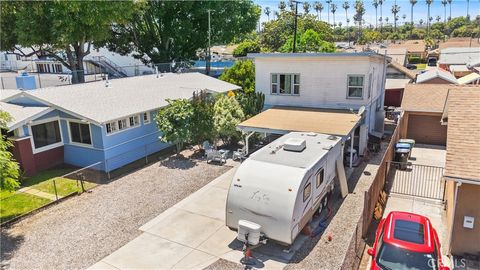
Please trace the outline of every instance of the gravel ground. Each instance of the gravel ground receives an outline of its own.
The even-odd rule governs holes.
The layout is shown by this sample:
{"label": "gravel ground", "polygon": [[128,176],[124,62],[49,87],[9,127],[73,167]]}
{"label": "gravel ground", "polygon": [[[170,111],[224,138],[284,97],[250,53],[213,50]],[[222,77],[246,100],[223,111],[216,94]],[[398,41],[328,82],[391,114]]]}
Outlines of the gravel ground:
{"label": "gravel ground", "polygon": [[85,193],[77,197],[69,199],[59,204],[38,213],[10,227],[1,231],[1,268],[18,269],[76,269],[88,267],[116,250],[140,234],[139,227],[228,170],[228,166],[207,165],[204,161],[171,158],[153,164],[107,184],[97,187],[90,193]]}
{"label": "gravel ground", "polygon": [[220,259],[218,260],[204,269],[205,270],[241,270],[245,269],[242,265],[229,261],[222,259]]}

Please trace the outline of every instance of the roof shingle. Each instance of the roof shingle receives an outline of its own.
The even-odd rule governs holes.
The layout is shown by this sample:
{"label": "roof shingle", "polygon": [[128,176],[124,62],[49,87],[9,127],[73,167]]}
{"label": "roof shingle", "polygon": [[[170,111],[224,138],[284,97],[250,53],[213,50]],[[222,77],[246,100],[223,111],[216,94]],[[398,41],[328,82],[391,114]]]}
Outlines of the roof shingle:
{"label": "roof shingle", "polygon": [[449,88],[450,89],[456,86],[452,84],[407,84],[404,91],[402,101],[401,108],[406,111],[423,112],[431,112],[440,113],[443,111]]}

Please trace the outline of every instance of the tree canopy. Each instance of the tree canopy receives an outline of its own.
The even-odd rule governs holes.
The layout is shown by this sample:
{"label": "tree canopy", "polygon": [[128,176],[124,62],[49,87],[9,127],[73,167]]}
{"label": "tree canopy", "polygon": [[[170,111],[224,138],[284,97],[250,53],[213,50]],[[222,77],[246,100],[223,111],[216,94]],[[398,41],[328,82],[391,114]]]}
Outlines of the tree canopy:
{"label": "tree canopy", "polygon": [[137,58],[148,56],[153,63],[169,62],[173,60],[182,60],[194,58],[198,49],[206,49],[208,45],[208,11],[211,11],[211,44],[225,44],[231,42],[237,36],[244,35],[254,30],[261,13],[261,9],[250,0],[241,0],[239,1],[149,1],[140,12],[136,13],[133,19],[128,23],[116,25],[109,43],[109,48],[117,52],[124,54],[134,51]]}
{"label": "tree canopy", "polygon": [[247,93],[255,91],[255,67],[254,63],[250,60],[238,60],[232,67],[225,70],[220,77],[221,80],[237,85],[242,87],[242,91]]}
{"label": "tree canopy", "polygon": [[[1,23],[1,50],[10,51],[25,56],[30,56],[35,54],[39,57],[46,56],[54,58],[59,61],[72,71],[72,82],[84,82],[83,63],[84,57],[90,53],[92,44],[102,45],[111,35],[111,31],[114,24],[127,23],[139,4],[129,1],[98,1],[94,2],[84,1],[17,1],[15,2],[4,2],[0,5],[2,18]],[[34,50],[32,52],[26,52],[18,46]]]}
{"label": "tree canopy", "polygon": [[[311,29],[309,29],[297,37],[298,42],[297,43],[297,47],[296,52],[335,52],[335,46],[332,42],[327,42],[321,39],[319,34]],[[293,46],[293,37],[290,37],[284,45],[280,49],[280,51],[285,53],[292,52]]]}

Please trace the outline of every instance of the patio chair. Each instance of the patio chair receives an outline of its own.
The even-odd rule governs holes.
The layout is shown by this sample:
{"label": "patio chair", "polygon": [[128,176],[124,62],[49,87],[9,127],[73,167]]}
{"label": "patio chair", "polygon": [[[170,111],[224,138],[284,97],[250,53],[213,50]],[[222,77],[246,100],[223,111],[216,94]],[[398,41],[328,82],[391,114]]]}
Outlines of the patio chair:
{"label": "patio chair", "polygon": [[238,150],[233,152],[232,159],[233,160],[237,160],[237,159],[241,161],[244,159],[246,159],[246,148],[244,147],[239,149]]}
{"label": "patio chair", "polygon": [[227,156],[229,152],[228,150],[218,150],[212,149],[208,151],[206,151],[207,161],[207,163],[214,161],[219,162],[223,164],[226,163],[227,159]]}

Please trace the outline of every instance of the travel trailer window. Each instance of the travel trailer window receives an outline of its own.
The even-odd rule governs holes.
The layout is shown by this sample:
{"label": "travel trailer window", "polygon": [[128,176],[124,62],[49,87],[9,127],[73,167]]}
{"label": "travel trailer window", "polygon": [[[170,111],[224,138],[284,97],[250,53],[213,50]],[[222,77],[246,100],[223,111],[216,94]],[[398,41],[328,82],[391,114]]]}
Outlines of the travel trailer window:
{"label": "travel trailer window", "polygon": [[53,144],[63,141],[61,139],[59,124],[57,120],[54,121],[40,124],[31,126],[32,133],[33,137],[34,145],[36,149]]}
{"label": "travel trailer window", "polygon": [[311,185],[309,182],[305,187],[303,193],[303,202],[304,202],[310,197],[311,193]]}
{"label": "travel trailer window", "polygon": [[364,76],[362,75],[348,75],[348,82],[347,97],[350,98],[362,98],[363,96],[364,80]]}
{"label": "travel trailer window", "polygon": [[85,124],[74,122],[69,122],[71,141],[76,143],[87,144],[92,145],[90,133],[90,128],[89,124]]}
{"label": "travel trailer window", "polygon": [[316,185],[317,189],[323,182],[324,178],[324,169],[322,168],[317,172],[316,177]]}

